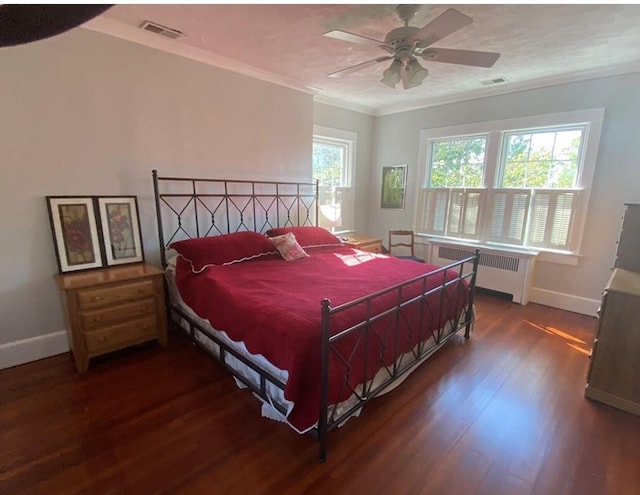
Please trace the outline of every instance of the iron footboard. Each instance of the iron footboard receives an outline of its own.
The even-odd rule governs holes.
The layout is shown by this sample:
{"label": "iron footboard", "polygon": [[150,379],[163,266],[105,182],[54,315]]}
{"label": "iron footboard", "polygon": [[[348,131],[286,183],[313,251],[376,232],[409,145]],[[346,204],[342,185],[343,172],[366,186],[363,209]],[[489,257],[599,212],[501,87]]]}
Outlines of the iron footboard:
{"label": "iron footboard", "polygon": [[[325,461],[327,456],[327,434],[363,407],[365,403],[379,395],[430,356],[460,330],[465,329],[464,337],[468,339],[472,324],[475,286],[480,250],[476,250],[474,255],[421,276],[353,301],[332,308],[328,298],[321,302],[322,317],[321,404],[317,432],[319,444],[319,461]],[[348,328],[332,334],[332,318],[357,306],[365,308],[367,317]],[[348,404],[339,404],[330,398],[330,367],[336,364],[344,368],[344,380],[334,397],[342,396],[345,391],[352,395]],[[391,297],[398,302],[381,312],[376,312],[372,309],[377,298]],[[356,386],[350,385],[350,379],[355,371],[358,367],[361,376],[370,377],[375,374],[375,379],[369,379]],[[365,355],[358,360],[356,352],[345,353],[342,344],[347,338],[352,340],[347,349],[360,347]],[[420,292],[407,298],[402,295],[417,284],[421,285]],[[449,279],[443,277],[446,271],[456,271],[456,277]],[[415,317],[410,322],[406,313],[412,309]],[[385,338],[381,338],[379,328],[383,324],[385,329]],[[443,280],[434,286],[430,282],[438,278]],[[373,344],[374,352],[367,352]],[[437,328],[433,328],[434,322],[438,322]]]}

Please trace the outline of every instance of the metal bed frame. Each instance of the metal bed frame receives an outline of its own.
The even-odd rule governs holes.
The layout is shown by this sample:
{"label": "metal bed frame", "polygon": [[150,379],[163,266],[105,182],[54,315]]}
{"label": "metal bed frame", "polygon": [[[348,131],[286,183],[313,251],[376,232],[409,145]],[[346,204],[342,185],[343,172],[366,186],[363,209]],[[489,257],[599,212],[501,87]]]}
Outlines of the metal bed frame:
{"label": "metal bed frame", "polygon": [[[360,410],[365,403],[377,396],[425,360],[464,327],[464,338],[469,337],[473,319],[474,292],[480,251],[476,250],[474,255],[433,271],[341,305],[332,307],[328,299],[320,300],[322,342],[321,347],[321,408],[317,427],[313,430],[319,443],[319,461],[325,461],[327,456],[327,434]],[[247,230],[263,233],[275,227],[317,225],[318,211],[318,183],[160,177],[154,169],[152,173],[161,261],[166,268],[166,251],[172,242],[185,238],[203,237]],[[178,325],[180,320],[188,322],[188,330],[193,342],[217,359],[241,382],[266,403],[270,403],[284,415],[285,411],[268,397],[267,383],[284,391],[285,383],[234,349],[207,328],[196,321],[179,306],[168,301],[169,319],[172,325]],[[354,388],[348,382],[352,356],[343,356],[338,344],[345,339],[354,337],[365,340],[365,346],[378,339],[380,362],[374,363],[364,360],[364,376],[369,376],[367,366],[375,366],[383,376],[382,381],[370,381]],[[356,401],[346,410],[338,410],[338,404],[329,404],[329,371],[331,355],[345,367],[345,377],[342,387],[347,387]],[[419,344],[403,356],[397,353],[398,328],[404,318],[402,309],[418,304],[421,317],[415,330]],[[427,334],[426,327],[430,318],[440,321],[443,304],[452,289],[458,294],[463,281],[467,281],[468,295],[466,304],[460,313],[444,327]],[[394,322],[394,365],[380,366],[385,347],[372,326],[383,318]],[[332,335],[330,331],[332,318],[357,306],[365,308],[366,318],[353,326]],[[259,375],[259,385],[255,384],[234,370],[226,359],[230,354]],[[392,295],[399,302],[381,314],[372,310],[374,300]],[[420,294],[408,300],[402,297],[408,286],[422,284]],[[201,342],[203,336],[218,345],[218,355]],[[453,269],[457,274],[453,280],[445,281],[442,272]],[[444,282],[428,290],[428,282],[439,275]]]}

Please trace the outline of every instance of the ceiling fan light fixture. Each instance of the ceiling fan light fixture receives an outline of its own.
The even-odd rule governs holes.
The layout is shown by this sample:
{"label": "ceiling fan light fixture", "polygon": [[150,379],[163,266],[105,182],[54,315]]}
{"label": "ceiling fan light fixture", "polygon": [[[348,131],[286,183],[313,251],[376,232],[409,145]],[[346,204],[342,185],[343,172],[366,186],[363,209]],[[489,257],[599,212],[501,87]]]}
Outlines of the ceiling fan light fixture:
{"label": "ceiling fan light fixture", "polygon": [[420,65],[416,59],[414,59],[406,66],[406,76],[404,85],[405,89],[409,89],[421,85],[423,81],[428,75],[428,70]]}
{"label": "ceiling fan light fixture", "polygon": [[354,43],[382,48],[387,55],[354,65],[329,74],[329,77],[337,77],[354,72],[375,63],[393,59],[391,66],[385,71],[380,82],[392,88],[401,80],[404,90],[419,86],[428,75],[428,70],[419,64],[416,57],[435,62],[487,68],[492,67],[500,57],[500,53],[448,48],[438,48],[433,44],[470,24],[473,20],[454,8],[450,8],[421,28],[409,25],[409,21],[420,7],[415,5],[401,5],[395,10],[405,26],[390,30],[382,41],[341,30],[326,31],[325,36]]}
{"label": "ceiling fan light fixture", "polygon": [[402,64],[400,60],[395,59],[389,67],[383,73],[383,78],[379,81],[391,88],[395,88],[396,84],[401,81],[401,76],[400,72],[402,69]]}

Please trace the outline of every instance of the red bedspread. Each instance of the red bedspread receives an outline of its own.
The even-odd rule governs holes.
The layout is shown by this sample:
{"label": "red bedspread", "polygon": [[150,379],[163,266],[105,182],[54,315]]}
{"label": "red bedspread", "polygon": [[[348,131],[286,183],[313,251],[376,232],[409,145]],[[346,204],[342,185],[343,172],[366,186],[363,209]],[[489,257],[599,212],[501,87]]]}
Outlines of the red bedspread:
{"label": "red bedspread", "polygon": [[[343,247],[310,251],[310,257],[288,262],[276,256],[269,256],[227,266],[212,266],[199,273],[192,273],[190,264],[179,257],[176,268],[176,284],[184,301],[197,315],[208,320],[215,329],[224,330],[233,341],[243,341],[250,353],[262,355],[278,368],[288,371],[289,376],[284,393],[285,398],[296,403],[287,420],[301,432],[313,426],[318,420],[320,404],[321,299],[328,298],[334,307],[436,269],[436,266],[380,255],[375,255]],[[442,297],[436,294],[428,311],[423,311],[422,318],[428,320],[432,331],[454,317],[466,303],[466,291],[458,284],[449,290],[442,311],[433,311]],[[352,393],[343,387],[345,367],[338,361],[331,363],[330,403],[344,400]],[[365,318],[365,307],[358,307],[337,315],[332,320],[332,334]],[[395,293],[373,301],[375,310],[387,309],[397,303],[399,296]],[[363,367],[354,365],[350,378],[354,385],[371,377],[357,372]],[[418,341],[414,335],[400,340],[403,353]],[[390,361],[398,352],[389,342],[385,347],[384,361]],[[363,346],[354,335],[350,342],[346,339],[341,345],[346,354],[345,346]],[[403,290],[405,296],[419,294],[422,284]],[[429,288],[441,284],[443,279],[442,275],[429,279]],[[368,351],[381,354],[378,343]],[[448,281],[457,273],[446,273]],[[375,370],[368,370],[367,375],[375,374]],[[363,360],[356,357],[353,364]],[[405,332],[411,332],[408,323]]]}

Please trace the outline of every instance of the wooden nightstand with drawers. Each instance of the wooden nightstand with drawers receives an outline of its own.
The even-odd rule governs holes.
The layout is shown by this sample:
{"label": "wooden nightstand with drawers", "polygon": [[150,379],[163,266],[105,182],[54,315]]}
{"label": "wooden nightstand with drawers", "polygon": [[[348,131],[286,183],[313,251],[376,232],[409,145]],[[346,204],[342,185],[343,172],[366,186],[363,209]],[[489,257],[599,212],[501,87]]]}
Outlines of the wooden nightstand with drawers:
{"label": "wooden nightstand with drawers", "polygon": [[78,372],[83,373],[87,370],[90,358],[144,342],[156,339],[165,347],[167,343],[167,321],[162,270],[144,263],[54,276],[62,293],[67,325],[67,335],[69,344]]}
{"label": "wooden nightstand with drawers", "polygon": [[364,236],[358,235],[349,235],[344,241],[345,245],[358,249],[365,251],[379,254],[382,253],[382,239],[378,238]]}

